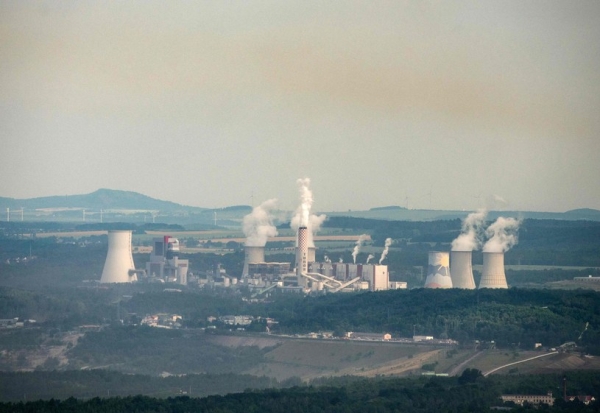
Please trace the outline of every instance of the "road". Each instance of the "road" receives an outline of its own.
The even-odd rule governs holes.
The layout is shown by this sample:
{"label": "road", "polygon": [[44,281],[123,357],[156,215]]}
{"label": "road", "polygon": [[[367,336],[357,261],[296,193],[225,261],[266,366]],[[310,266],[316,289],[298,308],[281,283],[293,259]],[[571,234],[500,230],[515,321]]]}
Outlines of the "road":
{"label": "road", "polygon": [[489,375],[497,371],[506,367],[530,361],[536,359],[549,356],[554,354],[558,354],[558,351],[553,351],[555,352],[552,352],[533,357],[519,361],[503,365],[499,367],[493,369],[483,374],[484,377]]}

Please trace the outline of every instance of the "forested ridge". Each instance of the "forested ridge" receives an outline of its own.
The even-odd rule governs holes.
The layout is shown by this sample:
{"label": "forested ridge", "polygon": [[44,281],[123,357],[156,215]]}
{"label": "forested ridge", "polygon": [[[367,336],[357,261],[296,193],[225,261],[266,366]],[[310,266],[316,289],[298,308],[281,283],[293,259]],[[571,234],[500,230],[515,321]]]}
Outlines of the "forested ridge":
{"label": "forested ridge", "polygon": [[[496,377],[482,378],[479,371],[467,369],[461,376],[454,378],[435,377],[431,378],[377,379],[372,380],[345,378],[327,380],[321,385],[302,386],[285,389],[249,390],[240,393],[200,398],[185,396],[160,399],[143,396],[96,398],[85,400],[70,398],[62,401],[54,399],[43,401],[0,403],[0,412],[95,412],[214,412],[224,413],[251,412],[296,413],[357,412],[376,413],[399,412],[405,413],[472,412],[489,412],[493,406],[503,406],[500,394],[545,394],[550,390],[555,398],[554,407],[543,406],[532,411],[546,412],[600,412],[600,403],[596,401],[587,406],[578,401],[566,402],[561,400],[562,375]],[[600,386],[600,376],[598,372],[576,372],[568,375],[568,395],[596,395]],[[513,412],[531,411],[531,406],[517,407],[511,404]]]}

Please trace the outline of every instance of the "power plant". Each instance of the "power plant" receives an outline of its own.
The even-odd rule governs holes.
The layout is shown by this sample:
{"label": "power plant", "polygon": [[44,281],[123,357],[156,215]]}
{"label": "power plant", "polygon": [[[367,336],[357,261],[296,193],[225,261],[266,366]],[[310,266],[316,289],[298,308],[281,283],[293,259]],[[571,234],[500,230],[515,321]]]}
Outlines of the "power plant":
{"label": "power plant", "polygon": [[484,288],[495,288],[506,289],[508,288],[504,268],[504,252],[483,252],[483,267],[481,279],[479,285],[479,289]]}
{"label": "power plant", "polygon": [[476,288],[473,275],[472,264],[472,251],[450,251],[450,271],[453,288],[472,289]]}
{"label": "power plant", "polygon": [[244,248],[245,254],[244,265],[242,273],[242,277],[247,277],[249,273],[249,265],[252,264],[265,263],[265,257],[264,253],[265,247],[263,246],[250,246],[246,245]]}
{"label": "power plant", "polygon": [[449,266],[449,253],[446,252],[430,251],[429,255],[427,277],[425,283],[425,288],[452,288],[453,286]]}
{"label": "power plant", "polygon": [[153,249],[150,256],[150,261],[146,263],[146,272],[150,282],[156,281],[161,282],[175,282],[182,285],[187,285],[187,275],[189,267],[189,261],[184,259],[179,259],[179,239],[166,235],[162,237],[153,238]]}
{"label": "power plant", "polygon": [[134,265],[131,246],[132,235],[132,231],[120,231],[112,230],[108,232],[108,250],[100,282],[103,283],[127,283],[137,281],[137,272]]}

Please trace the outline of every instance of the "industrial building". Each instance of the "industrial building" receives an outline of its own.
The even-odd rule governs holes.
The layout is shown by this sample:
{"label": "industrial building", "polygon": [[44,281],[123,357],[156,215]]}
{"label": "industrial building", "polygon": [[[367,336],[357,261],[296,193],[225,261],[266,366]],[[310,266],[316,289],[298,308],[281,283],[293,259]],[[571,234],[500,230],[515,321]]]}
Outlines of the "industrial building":
{"label": "industrial building", "polygon": [[453,288],[471,289],[475,289],[475,285],[472,267],[472,251],[450,251],[450,271]]}
{"label": "industrial building", "polygon": [[150,256],[150,261],[146,263],[146,273],[150,281],[169,282],[175,282],[183,285],[187,285],[187,277],[189,266],[189,260],[183,259],[179,259],[179,240],[166,234],[164,237],[153,238],[153,249]]}
{"label": "industrial building", "polygon": [[494,288],[507,289],[508,287],[505,274],[504,265],[504,253],[500,252],[483,252],[483,267],[481,279],[478,288]]}

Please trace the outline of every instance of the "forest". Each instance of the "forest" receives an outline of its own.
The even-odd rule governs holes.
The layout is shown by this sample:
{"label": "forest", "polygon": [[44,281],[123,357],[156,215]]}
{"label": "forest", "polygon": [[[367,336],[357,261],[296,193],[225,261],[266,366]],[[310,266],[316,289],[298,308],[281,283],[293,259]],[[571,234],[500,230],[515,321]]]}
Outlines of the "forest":
{"label": "forest", "polygon": [[[74,398],[0,403],[0,413],[41,412],[203,412],[235,413],[239,412],[272,413],[319,413],[334,412],[389,413],[489,412],[499,405],[517,413],[527,411],[546,412],[600,412],[600,402],[596,400],[587,406],[578,401],[562,401],[561,383],[565,377],[568,381],[567,395],[581,395],[596,394],[600,386],[600,375],[596,372],[579,372],[570,374],[566,377],[557,374],[540,376],[496,376],[484,378],[478,370],[468,369],[459,377],[383,378],[369,380],[346,377],[321,380],[317,383],[282,389],[246,390],[238,393],[195,398],[188,395],[176,397],[160,398],[136,396],[78,399]],[[500,394],[545,394],[552,391],[554,398],[554,406],[539,406],[527,405],[519,407],[510,402],[502,403]]]}

